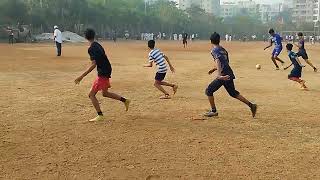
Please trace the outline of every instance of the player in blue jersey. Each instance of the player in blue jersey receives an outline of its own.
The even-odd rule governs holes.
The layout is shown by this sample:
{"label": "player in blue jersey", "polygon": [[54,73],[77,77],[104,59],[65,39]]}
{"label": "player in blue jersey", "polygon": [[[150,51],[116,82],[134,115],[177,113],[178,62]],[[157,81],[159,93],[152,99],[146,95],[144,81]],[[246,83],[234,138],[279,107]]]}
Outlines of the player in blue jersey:
{"label": "player in blue jersey", "polygon": [[302,68],[306,66],[304,66],[302,65],[299,59],[297,54],[292,51],[293,45],[289,43],[289,44],[286,45],[287,51],[288,51],[288,55],[292,63],[291,65],[285,68],[286,69],[293,65],[294,67],[291,72],[288,76],[288,80],[289,79],[293,81],[297,82],[301,85],[301,89],[304,90],[308,90],[305,84],[305,81],[301,79],[300,79],[302,75]]}
{"label": "player in blue jersey", "polygon": [[264,50],[268,49],[268,48],[272,47],[273,43],[275,44],[274,50],[273,50],[271,59],[276,67],[276,70],[279,70],[279,67],[276,61],[276,60],[280,62],[282,65],[282,66],[284,65],[284,61],[282,60],[278,57],[281,53],[283,47],[282,46],[282,38],[279,34],[275,33],[275,32],[272,28],[271,30],[270,28],[269,33],[272,37],[270,41],[270,45],[264,48]]}
{"label": "player in blue jersey", "polygon": [[295,47],[296,45],[299,49],[298,54],[297,52],[298,57],[302,57],[306,62],[308,64],[313,68],[314,72],[317,72],[317,68],[312,64],[308,57],[308,55],[305,48],[305,44],[304,37],[302,32],[299,32],[298,34],[299,40],[298,44],[295,44]]}

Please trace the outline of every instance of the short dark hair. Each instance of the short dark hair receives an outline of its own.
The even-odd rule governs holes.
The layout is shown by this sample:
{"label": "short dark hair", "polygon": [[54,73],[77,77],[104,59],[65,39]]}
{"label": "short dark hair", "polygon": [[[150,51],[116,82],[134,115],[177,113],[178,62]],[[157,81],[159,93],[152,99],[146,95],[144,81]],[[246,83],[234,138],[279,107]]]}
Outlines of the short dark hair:
{"label": "short dark hair", "polygon": [[293,49],[293,45],[290,43],[289,42],[286,46],[287,50],[291,50],[290,51]]}
{"label": "short dark hair", "polygon": [[275,33],[274,29],[270,28],[272,29],[269,29],[269,34],[271,34]]}
{"label": "short dark hair", "polygon": [[154,49],[155,45],[155,41],[153,40],[149,40],[148,43],[148,47],[152,49]]}
{"label": "short dark hair", "polygon": [[220,43],[220,35],[218,33],[214,32],[210,37],[211,43],[217,45],[221,44]]}
{"label": "short dark hair", "polygon": [[95,38],[95,31],[92,29],[87,29],[85,32],[85,38],[88,40],[94,40]]}
{"label": "short dark hair", "polygon": [[300,32],[299,31],[298,36],[303,36],[303,34],[304,33]]}

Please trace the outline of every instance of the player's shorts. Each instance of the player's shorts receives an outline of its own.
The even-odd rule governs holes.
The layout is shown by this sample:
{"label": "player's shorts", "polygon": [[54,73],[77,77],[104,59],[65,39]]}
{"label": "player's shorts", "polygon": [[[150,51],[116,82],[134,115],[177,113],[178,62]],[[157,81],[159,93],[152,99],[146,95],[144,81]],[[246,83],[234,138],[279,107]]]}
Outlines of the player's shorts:
{"label": "player's shorts", "polygon": [[164,80],[166,76],[166,73],[156,73],[155,80],[160,82]]}
{"label": "player's shorts", "polygon": [[272,53],[272,57],[279,56],[282,50],[282,47],[278,47],[274,48],[274,49]]}
{"label": "player's shorts", "polygon": [[104,90],[106,90],[111,87],[110,83],[110,79],[106,77],[100,77],[98,76],[93,83],[92,87],[92,91],[93,90],[97,92]]}
{"label": "player's shorts", "polygon": [[211,82],[206,90],[206,95],[209,96],[213,96],[213,95],[221,86],[225,86],[224,87],[230,96],[235,98],[236,97],[240,94],[235,88],[234,82],[232,78],[232,80],[227,80],[227,81],[215,79],[213,82]]}
{"label": "player's shorts", "polygon": [[187,39],[183,39],[183,44],[187,44]]}
{"label": "player's shorts", "polygon": [[308,60],[308,55],[306,51],[307,50],[299,50],[298,54],[297,52],[298,57],[302,57],[304,60]]}
{"label": "player's shorts", "polygon": [[292,77],[296,78],[300,78],[302,73],[302,67],[294,67],[291,72],[288,76],[288,78],[294,78]]}

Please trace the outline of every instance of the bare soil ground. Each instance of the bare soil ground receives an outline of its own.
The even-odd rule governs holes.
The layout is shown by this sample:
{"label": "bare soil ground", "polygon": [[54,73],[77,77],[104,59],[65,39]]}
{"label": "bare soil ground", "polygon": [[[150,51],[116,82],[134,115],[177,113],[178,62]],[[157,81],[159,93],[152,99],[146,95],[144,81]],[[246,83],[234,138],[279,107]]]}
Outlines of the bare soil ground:
{"label": "bare soil ground", "polygon": [[[0,179],[320,179],[320,105],[320,73],[314,73],[308,65],[304,70],[303,77],[311,91],[301,91],[298,85],[288,80],[287,75],[290,71],[275,71],[272,63],[269,59],[271,49],[263,52],[265,44],[261,42],[240,43],[236,42],[223,44],[230,54],[231,64],[237,76],[236,87],[246,97],[259,105],[257,119],[252,119],[249,109],[241,103],[229,97],[223,88],[216,94],[217,106],[220,113],[220,117],[207,120],[197,120],[209,107],[204,91],[214,77],[207,74],[213,63],[210,53],[210,44],[205,41],[193,42],[188,49],[183,49],[180,42],[159,42],[158,47],[170,57],[177,70],[175,74],[168,73],[167,80],[179,84],[180,88],[176,96],[171,100],[159,100],[160,93],[153,87],[155,69],[146,69],[141,66],[147,61],[148,50],[145,42],[129,41],[115,44],[108,42],[103,43],[114,69],[112,79],[112,91],[133,99],[130,111],[126,113],[121,103],[98,96],[107,119],[105,122],[91,123],[87,121],[96,115],[87,95],[97,72],[91,73],[78,87],[73,84],[74,79],[83,72],[90,63],[87,53],[87,44],[64,44],[63,57],[56,58],[54,44],[19,44],[12,46],[0,43]],[[320,66],[320,46],[307,45],[309,55],[316,65]],[[290,64],[285,51],[280,56]],[[263,68],[259,71],[254,68],[259,63]]]}

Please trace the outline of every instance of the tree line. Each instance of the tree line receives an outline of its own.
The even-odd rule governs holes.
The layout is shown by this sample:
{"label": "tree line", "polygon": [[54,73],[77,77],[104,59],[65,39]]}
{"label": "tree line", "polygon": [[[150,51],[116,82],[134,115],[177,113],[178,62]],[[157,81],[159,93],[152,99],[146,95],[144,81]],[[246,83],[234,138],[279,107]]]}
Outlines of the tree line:
{"label": "tree line", "polygon": [[[192,33],[197,33],[200,37],[205,38],[214,31],[231,34],[238,36],[249,35],[254,35],[261,36],[265,34],[268,28],[272,27],[281,30],[293,30],[301,28],[290,22],[290,12],[284,12],[280,14],[285,20],[284,24],[277,21],[269,24],[262,24],[258,15],[249,15],[245,13],[232,17],[226,19],[208,14],[203,10],[197,6],[193,6],[185,11],[178,9],[175,3],[170,1],[162,0],[157,1],[151,4],[147,4],[144,0],[0,0],[0,25],[5,26],[15,25],[19,22],[21,24],[31,24],[34,33],[51,32],[54,25],[58,25],[63,30],[68,30],[80,33],[87,27],[95,28],[100,36],[107,36],[108,33],[115,32],[122,34],[126,31],[133,35],[138,35],[143,32],[164,32],[168,34],[185,32]],[[306,30],[313,31],[313,26],[305,25]]]}

